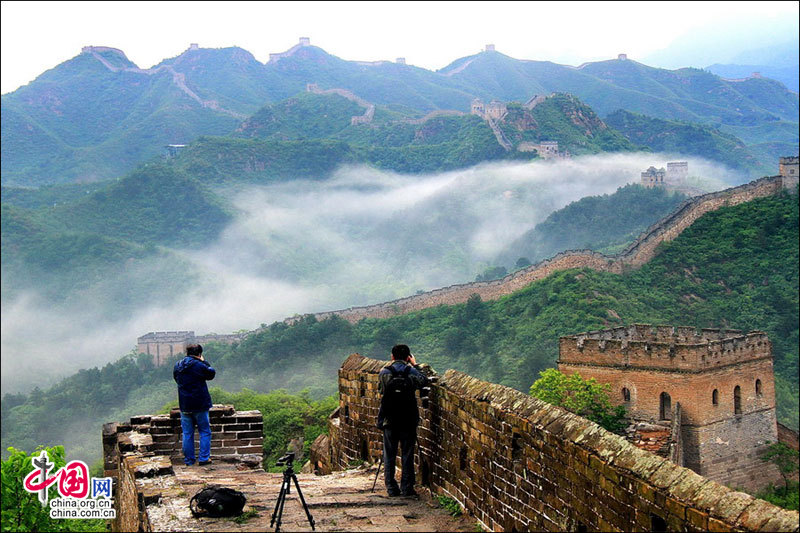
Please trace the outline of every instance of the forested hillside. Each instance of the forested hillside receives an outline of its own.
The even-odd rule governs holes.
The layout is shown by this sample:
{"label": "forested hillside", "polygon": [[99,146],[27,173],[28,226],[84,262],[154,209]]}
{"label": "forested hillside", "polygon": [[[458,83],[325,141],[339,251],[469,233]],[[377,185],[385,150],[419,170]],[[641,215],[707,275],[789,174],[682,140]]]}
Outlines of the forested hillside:
{"label": "forested hillside", "polygon": [[[319,322],[308,318],[293,326],[276,322],[234,346],[208,345],[207,357],[218,370],[218,384],[231,391],[245,386],[261,392],[283,387],[294,391],[309,387],[314,398],[335,391],[336,369],[348,353],[355,352],[384,359],[393,343],[408,342],[421,362],[428,362],[438,371],[454,368],[526,391],[541,370],[555,365],[558,336],[587,330],[632,323],[647,323],[764,330],[773,342],[779,420],[797,429],[798,413],[798,203],[796,194],[785,194],[725,208],[704,215],[673,241],[662,246],[657,257],[640,269],[621,275],[585,270],[561,271],[516,293],[489,303],[475,298],[463,305],[437,307],[388,319],[366,319],[355,325],[336,318]],[[139,412],[151,412],[175,397],[170,367],[152,368],[145,356],[130,355],[101,369],[84,370],[45,391],[38,389],[27,395],[6,396],[2,403],[2,444],[31,449],[37,444],[64,443],[78,456],[88,459],[98,457],[100,424]]]}
{"label": "forested hillside", "polygon": [[590,107],[572,95],[560,93],[550,96],[530,110],[515,102],[508,104],[508,113],[500,123],[500,127],[512,143],[516,146],[525,141],[536,143],[544,141],[558,141],[560,151],[568,152],[573,155],[604,152],[633,151],[635,146],[616,131],[603,122]]}
{"label": "forested hillside", "polygon": [[502,264],[509,264],[521,256],[535,263],[565,250],[590,249],[610,254],[620,251],[650,226],[679,206],[687,197],[682,194],[668,191],[662,188],[645,188],[636,183],[619,188],[614,194],[582,198],[551,214],[544,220],[511,244],[497,261]]}
{"label": "forested hillside", "polygon": [[[97,190],[90,186],[74,191],[74,186],[45,190],[40,195],[16,191],[2,203],[2,247],[3,299],[34,289],[52,302],[66,302],[80,294],[85,298],[91,296],[95,306],[124,314],[132,306],[146,302],[154,290],[166,296],[185,289],[192,281],[192,270],[185,262],[162,247],[178,247],[205,244],[212,240],[230,220],[230,215],[215,196],[197,182],[174,168],[157,163],[139,168],[122,179]],[[41,205],[49,198],[57,198],[62,201]]]}
{"label": "forested hillside", "polygon": [[[609,125],[627,138],[631,143],[649,148],[655,152],[676,153],[698,156],[722,163],[732,169],[763,173],[768,175],[774,172],[774,165],[764,165],[745,145],[741,140],[730,134],[724,133],[712,127],[690,123],[657,119],[623,110],[618,110],[608,116],[606,120]],[[790,145],[783,148],[786,153],[793,153]]]}

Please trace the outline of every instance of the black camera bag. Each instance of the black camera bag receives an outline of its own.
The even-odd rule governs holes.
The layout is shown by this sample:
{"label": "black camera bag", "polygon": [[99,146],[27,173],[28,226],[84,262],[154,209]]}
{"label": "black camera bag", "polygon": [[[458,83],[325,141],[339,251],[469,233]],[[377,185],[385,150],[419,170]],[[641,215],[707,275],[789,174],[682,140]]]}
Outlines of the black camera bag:
{"label": "black camera bag", "polygon": [[417,408],[414,384],[409,376],[412,366],[407,364],[401,372],[392,366],[387,367],[392,376],[385,386],[379,410],[378,427],[383,430],[387,427],[400,428],[412,427],[416,422],[415,414]]}
{"label": "black camera bag", "polygon": [[246,501],[246,497],[242,492],[229,488],[216,485],[210,485],[200,491],[191,498],[189,506],[194,517],[222,517],[237,516],[241,514]]}

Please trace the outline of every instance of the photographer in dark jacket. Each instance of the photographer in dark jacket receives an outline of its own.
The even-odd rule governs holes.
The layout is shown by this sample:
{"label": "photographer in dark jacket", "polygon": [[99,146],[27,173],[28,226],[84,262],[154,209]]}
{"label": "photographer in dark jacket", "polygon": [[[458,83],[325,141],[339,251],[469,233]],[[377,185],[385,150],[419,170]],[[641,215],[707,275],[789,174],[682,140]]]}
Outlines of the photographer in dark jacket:
{"label": "photographer in dark jacket", "polygon": [[[408,346],[400,343],[392,348],[392,362],[380,371],[378,387],[382,397],[378,418],[378,427],[383,430],[384,467],[385,485],[389,496],[415,496],[414,448],[418,423],[420,418],[415,391],[428,387],[429,379],[415,368],[417,363]],[[395,479],[396,455],[399,447],[402,451],[401,456],[402,474],[399,488]]]}
{"label": "photographer in dark jacket", "polygon": [[211,380],[215,377],[216,371],[202,356],[202,346],[198,344],[191,344],[186,347],[186,356],[180,361],[175,364],[173,376],[178,386],[179,403],[181,414],[182,438],[182,446],[184,457],[184,463],[188,466],[195,464],[194,433],[194,428],[197,427],[200,442],[199,461],[200,466],[210,464],[211,432],[209,418],[209,410],[212,404],[206,381]]}

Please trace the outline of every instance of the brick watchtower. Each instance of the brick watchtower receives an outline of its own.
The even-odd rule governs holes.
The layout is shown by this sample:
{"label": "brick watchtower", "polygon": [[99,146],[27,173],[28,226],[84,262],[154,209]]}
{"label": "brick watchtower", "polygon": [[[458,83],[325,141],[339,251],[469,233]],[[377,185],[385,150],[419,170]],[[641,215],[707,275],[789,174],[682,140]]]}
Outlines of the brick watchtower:
{"label": "brick watchtower", "polygon": [[625,406],[631,418],[638,421],[658,422],[671,419],[675,404],[680,402],[682,414],[679,421],[685,466],[706,477],[730,486],[756,489],[781,479],[777,470],[761,461],[760,456],[767,443],[778,441],[771,343],[764,332],[755,331],[745,334],[739,330],[707,329],[697,330],[691,327],[637,325],[584,333],[560,338],[558,368],[565,373],[578,373],[583,377],[610,384],[612,400]]}

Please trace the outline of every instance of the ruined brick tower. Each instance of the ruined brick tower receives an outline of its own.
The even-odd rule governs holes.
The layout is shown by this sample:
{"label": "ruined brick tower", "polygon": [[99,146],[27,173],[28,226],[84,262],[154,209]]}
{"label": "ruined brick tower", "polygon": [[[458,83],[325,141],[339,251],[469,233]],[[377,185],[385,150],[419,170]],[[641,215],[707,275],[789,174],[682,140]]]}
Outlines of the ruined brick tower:
{"label": "ruined brick tower", "polygon": [[675,404],[680,403],[682,415],[679,421],[685,466],[706,477],[734,487],[757,489],[780,479],[776,470],[759,459],[768,442],[778,442],[771,343],[764,332],[754,331],[747,334],[737,330],[703,329],[699,331],[691,327],[634,325],[564,337],[559,340],[559,371],[570,374],[576,372],[585,378],[595,378],[598,382],[610,384],[612,400],[625,406],[631,419],[650,422],[669,421],[673,415]]}

